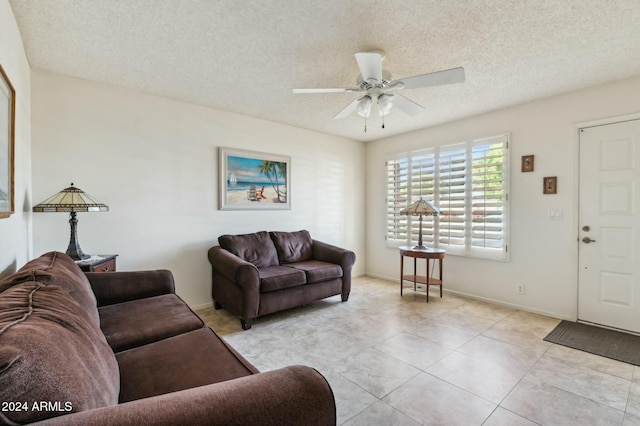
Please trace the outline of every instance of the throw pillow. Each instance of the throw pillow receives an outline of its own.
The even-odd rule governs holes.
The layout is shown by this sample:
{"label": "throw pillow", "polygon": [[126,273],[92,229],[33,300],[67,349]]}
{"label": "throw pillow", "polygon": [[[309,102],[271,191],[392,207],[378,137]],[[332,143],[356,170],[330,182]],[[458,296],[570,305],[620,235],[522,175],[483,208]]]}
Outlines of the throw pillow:
{"label": "throw pillow", "polygon": [[301,262],[313,259],[313,241],[307,229],[295,232],[270,232],[270,235],[275,245],[279,259],[281,264]]}
{"label": "throw pillow", "polygon": [[278,265],[278,256],[273,242],[266,231],[262,231],[257,233],[236,235],[223,235],[218,238],[219,243],[222,248],[232,253],[242,259],[252,264],[258,268],[261,268]]}

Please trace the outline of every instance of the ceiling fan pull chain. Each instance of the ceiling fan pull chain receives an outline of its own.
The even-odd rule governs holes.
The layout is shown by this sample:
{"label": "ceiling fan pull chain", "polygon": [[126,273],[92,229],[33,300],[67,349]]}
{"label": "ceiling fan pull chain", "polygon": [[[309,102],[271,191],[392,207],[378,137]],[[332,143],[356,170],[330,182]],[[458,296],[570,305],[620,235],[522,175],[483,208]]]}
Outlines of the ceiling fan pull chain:
{"label": "ceiling fan pull chain", "polygon": [[364,120],[364,131],[366,134],[367,130],[367,118],[365,115]]}
{"label": "ceiling fan pull chain", "polygon": [[385,114],[383,114],[382,117],[382,129],[386,128],[385,127],[385,123],[384,122],[385,118]]}

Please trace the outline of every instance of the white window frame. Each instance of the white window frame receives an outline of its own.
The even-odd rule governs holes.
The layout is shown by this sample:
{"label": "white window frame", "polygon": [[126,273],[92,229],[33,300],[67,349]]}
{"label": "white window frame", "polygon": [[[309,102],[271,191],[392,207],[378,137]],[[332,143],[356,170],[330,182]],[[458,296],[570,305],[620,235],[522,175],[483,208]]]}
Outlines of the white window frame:
{"label": "white window frame", "polygon": [[[386,228],[385,237],[388,246],[414,245],[418,238],[418,217],[402,216],[399,212],[411,203],[417,201],[421,196],[439,208],[457,214],[438,217],[423,217],[423,238],[425,245],[445,249],[447,254],[504,261],[509,261],[509,198],[510,158],[509,151],[510,137],[508,133],[495,136],[476,139],[459,143],[434,147],[391,156],[386,163],[387,193]],[[502,173],[487,171],[479,161],[495,161],[498,144],[502,144]],[[482,185],[482,191],[472,192],[474,176]],[[491,184],[497,184],[503,191],[492,197]],[[478,209],[485,220],[479,222],[482,226],[478,228]],[[492,227],[492,215],[499,220]],[[493,180],[489,183],[486,179],[487,172]],[[455,153],[455,157],[444,157],[448,153]],[[450,180],[443,179],[446,173]]]}

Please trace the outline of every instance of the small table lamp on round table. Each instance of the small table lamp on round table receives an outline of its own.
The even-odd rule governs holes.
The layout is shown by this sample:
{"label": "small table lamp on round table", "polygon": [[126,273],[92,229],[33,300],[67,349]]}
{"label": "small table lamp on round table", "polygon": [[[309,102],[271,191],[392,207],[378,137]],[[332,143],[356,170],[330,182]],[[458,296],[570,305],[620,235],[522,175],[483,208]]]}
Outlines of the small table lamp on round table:
{"label": "small table lamp on round table", "polygon": [[76,187],[75,188],[72,182],[70,187],[66,188],[44,201],[33,207],[33,212],[70,212],[70,218],[69,222],[71,229],[70,241],[66,253],[68,255],[75,260],[80,260],[89,258],[90,256],[83,253],[78,243],[77,234],[77,223],[76,212],[100,212],[109,210],[107,205],[97,202],[82,190]]}
{"label": "small table lamp on round table", "polygon": [[[441,213],[434,205],[421,198],[401,211],[400,214],[404,215],[419,216],[419,232],[418,245],[411,248],[407,246],[400,247],[400,293],[402,296],[403,284],[403,280],[408,280],[413,282],[413,287],[415,292],[418,283],[425,284],[426,290],[426,301],[429,302],[429,285],[440,285],[440,297],[442,297],[442,262],[445,251],[438,249],[426,248],[423,244],[422,229],[423,215],[436,216]],[[430,258],[439,260],[439,266],[440,278],[436,279],[430,276],[429,267]],[[414,271],[413,275],[404,275],[404,256],[414,257]],[[426,259],[426,273],[425,277],[417,275],[417,258],[422,258]]]}
{"label": "small table lamp on round table", "polygon": [[400,215],[404,215],[419,216],[419,238],[418,245],[413,248],[415,249],[423,249],[427,248],[423,244],[422,231],[422,227],[423,215],[437,216],[441,212],[430,203],[420,198],[419,200],[413,203],[406,208],[400,211]]}

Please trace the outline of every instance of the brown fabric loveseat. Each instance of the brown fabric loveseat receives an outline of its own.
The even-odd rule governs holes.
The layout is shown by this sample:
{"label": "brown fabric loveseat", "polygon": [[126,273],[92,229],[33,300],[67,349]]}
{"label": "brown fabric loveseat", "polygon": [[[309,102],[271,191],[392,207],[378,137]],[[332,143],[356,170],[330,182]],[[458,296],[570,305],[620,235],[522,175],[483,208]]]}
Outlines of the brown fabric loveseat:
{"label": "brown fabric loveseat", "polygon": [[252,327],[252,322],[256,317],[309,303],[313,301],[340,294],[343,302],[348,300],[351,288],[351,272],[355,259],[355,254],[351,251],[312,239],[308,231],[303,230],[296,232],[261,232],[238,235],[223,235],[218,238],[219,245],[209,249],[208,257],[212,267],[212,297],[216,309],[225,308],[240,318],[242,328],[246,330]]}
{"label": "brown fabric loveseat", "polygon": [[23,424],[37,422],[60,425],[336,425],[335,401],[330,386],[320,374],[310,367],[294,366],[261,373],[213,331],[207,327],[175,293],[172,273],[165,270],[137,272],[83,273],[71,258],[61,253],[51,252],[31,261],[16,273],[0,281],[0,424]]}

